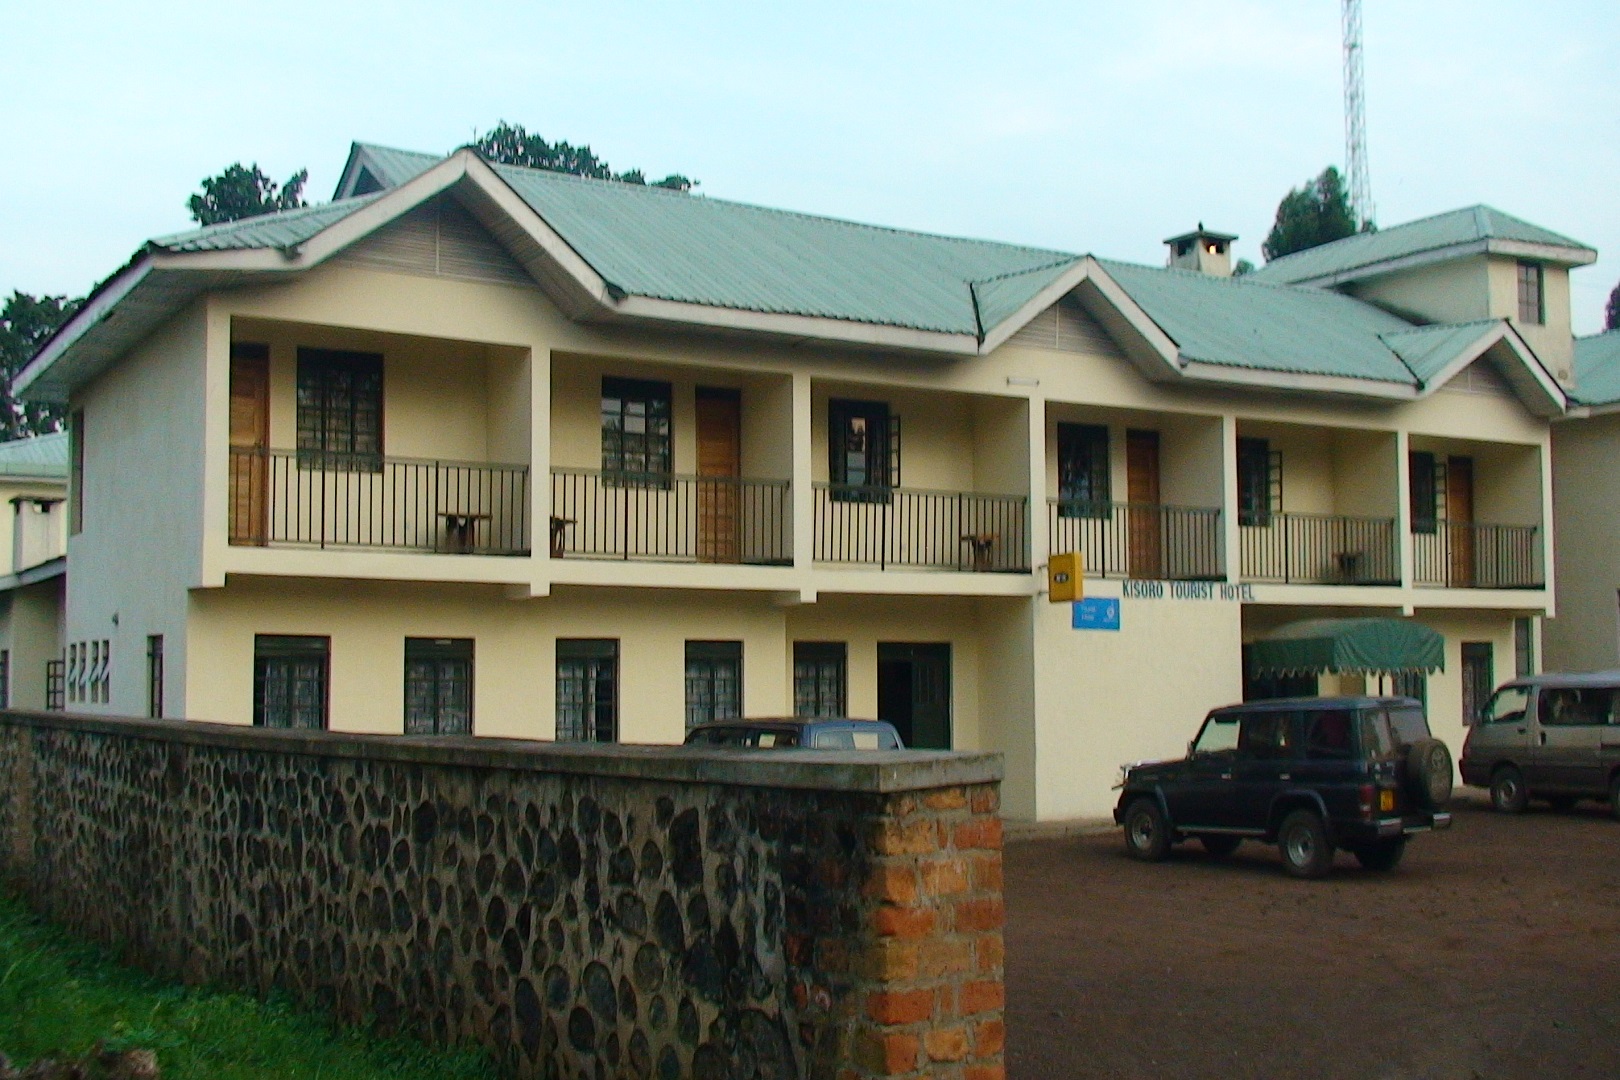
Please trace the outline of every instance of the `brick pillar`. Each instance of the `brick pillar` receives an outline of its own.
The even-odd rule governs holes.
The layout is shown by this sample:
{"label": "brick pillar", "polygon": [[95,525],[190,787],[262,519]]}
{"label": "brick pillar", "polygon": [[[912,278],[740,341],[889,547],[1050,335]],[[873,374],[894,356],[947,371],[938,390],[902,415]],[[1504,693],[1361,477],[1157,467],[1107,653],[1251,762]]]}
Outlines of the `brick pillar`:
{"label": "brick pillar", "polygon": [[998,785],[985,784],[887,796],[869,830],[869,872],[862,888],[862,928],[855,938],[858,1015],[854,1018],[845,1077],[941,1077],[953,1080],[1000,1080],[1004,1077],[1002,833]]}

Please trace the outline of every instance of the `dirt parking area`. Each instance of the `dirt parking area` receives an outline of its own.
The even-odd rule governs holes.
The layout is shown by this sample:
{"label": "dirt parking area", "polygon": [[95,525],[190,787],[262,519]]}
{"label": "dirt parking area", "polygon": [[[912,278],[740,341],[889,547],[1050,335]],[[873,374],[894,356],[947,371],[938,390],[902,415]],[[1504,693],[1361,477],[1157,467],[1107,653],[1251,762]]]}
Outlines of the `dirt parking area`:
{"label": "dirt parking area", "polygon": [[1470,795],[1457,800],[1451,831],[1414,839],[1400,868],[1384,875],[1365,871],[1343,852],[1324,881],[1298,881],[1285,876],[1274,848],[1247,842],[1229,859],[1211,858],[1195,843],[1180,845],[1165,863],[1143,864],[1126,858],[1118,831],[1053,839],[1011,840],[1006,850],[1008,1066],[1014,1080],[1050,1077],[1240,1077],[1471,1078],[1620,1076],[1620,825],[1597,803],[1558,813],[1537,806],[1519,818],[1496,814]]}

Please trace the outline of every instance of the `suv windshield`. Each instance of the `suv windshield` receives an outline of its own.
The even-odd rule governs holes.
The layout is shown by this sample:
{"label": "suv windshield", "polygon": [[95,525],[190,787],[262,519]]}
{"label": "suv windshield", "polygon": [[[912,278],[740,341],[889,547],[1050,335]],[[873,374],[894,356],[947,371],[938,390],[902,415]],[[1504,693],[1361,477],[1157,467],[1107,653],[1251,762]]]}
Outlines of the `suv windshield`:
{"label": "suv windshield", "polygon": [[1234,713],[1209,717],[1194,744],[1193,754],[1209,754],[1234,751],[1238,745],[1239,725],[1239,715]]}

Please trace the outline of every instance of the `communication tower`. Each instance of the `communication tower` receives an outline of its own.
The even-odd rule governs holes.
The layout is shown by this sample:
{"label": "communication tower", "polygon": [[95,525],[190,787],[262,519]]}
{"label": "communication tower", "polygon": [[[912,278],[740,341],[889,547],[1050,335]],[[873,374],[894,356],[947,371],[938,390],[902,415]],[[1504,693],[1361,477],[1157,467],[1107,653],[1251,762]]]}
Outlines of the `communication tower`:
{"label": "communication tower", "polygon": [[1342,0],[1343,66],[1347,180],[1351,205],[1360,224],[1370,221],[1374,215],[1366,146],[1364,89],[1363,84],[1361,0]]}

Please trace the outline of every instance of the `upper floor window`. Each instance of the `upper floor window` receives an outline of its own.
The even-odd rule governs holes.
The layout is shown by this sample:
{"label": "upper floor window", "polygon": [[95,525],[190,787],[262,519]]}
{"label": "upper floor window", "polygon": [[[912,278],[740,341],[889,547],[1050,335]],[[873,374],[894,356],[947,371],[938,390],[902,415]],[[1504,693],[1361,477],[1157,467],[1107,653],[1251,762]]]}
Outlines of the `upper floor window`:
{"label": "upper floor window", "polygon": [[629,479],[646,478],[666,481],[672,471],[671,383],[665,382],[605,377],[601,382],[602,472]]}
{"label": "upper floor window", "polygon": [[1109,453],[1109,431],[1105,425],[1063,424],[1057,426],[1058,451],[1059,515],[1063,517],[1108,517],[1110,512],[1111,488]]}
{"label": "upper floor window", "polygon": [[1439,499],[1442,488],[1440,474],[1442,467],[1433,452],[1415,451],[1409,453],[1409,493],[1410,531],[1415,534],[1433,534],[1437,532],[1439,515]]}
{"label": "upper floor window", "polygon": [[1542,325],[1545,321],[1544,286],[1544,271],[1541,265],[1532,263],[1520,262],[1517,267],[1518,317],[1521,323]]}
{"label": "upper floor window", "polygon": [[299,462],[305,468],[362,471],[380,471],[383,445],[383,374],[381,354],[302,348],[298,350],[296,401]]}
{"label": "upper floor window", "polygon": [[1267,440],[1256,438],[1239,438],[1237,449],[1238,508],[1240,526],[1270,526],[1272,514],[1281,513],[1282,478],[1281,453],[1271,449]]}
{"label": "upper floor window", "polygon": [[834,498],[887,497],[887,490],[899,485],[900,456],[899,451],[899,418],[890,414],[888,403],[880,402],[834,399],[829,402],[829,479],[834,488]]}

